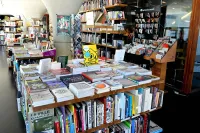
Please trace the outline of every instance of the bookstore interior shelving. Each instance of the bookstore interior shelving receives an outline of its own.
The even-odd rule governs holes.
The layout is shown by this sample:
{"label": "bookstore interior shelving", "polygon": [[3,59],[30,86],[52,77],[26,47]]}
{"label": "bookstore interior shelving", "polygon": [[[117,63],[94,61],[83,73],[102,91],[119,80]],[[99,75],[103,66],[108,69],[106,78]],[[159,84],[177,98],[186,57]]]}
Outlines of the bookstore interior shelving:
{"label": "bookstore interior shelving", "polygon": [[[82,29],[81,33],[83,46],[87,46],[92,51],[87,51],[83,59],[64,60],[60,62],[54,62],[56,54],[47,56],[42,53],[42,50],[34,51],[36,47],[35,44],[23,44],[18,47],[13,46],[13,56],[14,75],[18,91],[18,110],[22,113],[26,127],[27,133],[43,132],[45,130],[50,133],[89,133],[101,131],[104,133],[109,130],[116,131],[134,132],[139,133],[139,125],[146,133],[150,128],[150,112],[158,110],[162,108],[164,92],[164,87],[167,67],[167,63],[175,61],[177,42],[172,43],[163,54],[157,51],[161,49],[157,49],[150,54],[144,56],[144,60],[150,60],[155,63],[151,70],[144,69],[139,65],[132,63],[123,61],[125,55],[121,54],[113,58],[117,54],[116,50],[123,51],[122,46],[124,46],[127,35],[124,28],[125,22],[128,20],[125,15],[124,10],[128,5],[126,4],[114,4],[104,6],[108,13],[109,20],[113,23],[109,25],[105,24],[98,24],[104,16],[100,13],[101,9],[100,4],[94,8],[86,8],[83,4],[79,12],[82,16],[81,22],[82,24]],[[100,21],[95,21],[93,25],[87,25],[88,21],[84,18],[85,13],[95,12],[99,14]],[[43,24],[46,30],[50,31],[50,39],[53,44],[53,28],[48,15],[43,18]],[[94,57],[105,57],[114,59],[112,60],[100,60]],[[96,47],[103,49],[100,55],[96,55],[97,51]],[[30,26],[30,28],[39,27],[41,26],[38,21],[37,24]],[[120,56],[124,56],[122,60],[112,61]],[[83,35],[89,35],[90,39],[84,39]],[[161,41],[161,45],[166,43],[166,38]],[[137,51],[134,55],[141,55],[141,51]],[[89,60],[90,65],[83,64]],[[107,51],[111,51],[112,55],[108,55]],[[91,64],[95,60],[98,64]],[[31,35],[33,29],[29,29]],[[61,68],[64,63],[66,67]],[[88,2],[84,3],[88,6]],[[95,50],[95,54],[91,52]],[[115,89],[110,88],[119,87]]]}

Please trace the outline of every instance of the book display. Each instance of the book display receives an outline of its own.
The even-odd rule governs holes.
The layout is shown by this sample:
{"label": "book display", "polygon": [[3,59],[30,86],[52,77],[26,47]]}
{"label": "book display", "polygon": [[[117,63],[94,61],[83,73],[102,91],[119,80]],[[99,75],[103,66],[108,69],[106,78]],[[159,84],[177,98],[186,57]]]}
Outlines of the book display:
{"label": "book display", "polygon": [[120,48],[124,45],[124,39],[125,31],[124,27],[126,19],[124,11],[125,9],[128,5],[124,3],[120,0],[114,1],[116,0],[107,0],[103,1],[99,0],[93,0],[89,1],[85,1],[79,10],[79,14],[81,14],[81,21],[82,25],[81,30],[81,39],[83,44],[91,43],[95,43],[98,47],[98,53],[99,57],[111,58],[113,59],[114,57],[115,49]]}
{"label": "book display", "polygon": [[[46,72],[39,74],[39,79],[33,79],[27,80],[24,78],[26,74],[38,73],[40,68],[39,65],[33,65],[35,64],[24,66],[20,65],[17,74],[17,82],[19,91],[23,95],[20,99],[21,110],[27,127],[26,126],[28,132],[61,132],[65,133],[70,132],[76,133],[83,132],[95,132],[99,130],[110,132],[124,131],[128,132],[132,132],[136,130],[137,133],[141,130],[150,131],[149,123],[150,124],[149,112],[156,110],[162,107],[163,101],[164,91],[157,88],[160,83],[164,83],[164,81],[151,74],[146,69],[147,75],[143,73],[139,75],[135,73],[128,76],[129,77],[117,72],[121,69],[136,69],[141,68],[133,63],[123,62],[115,64],[111,63],[104,63],[104,65],[100,59],[101,66],[110,64],[111,71],[97,71],[91,72],[92,66],[85,66],[87,71],[85,72],[83,68],[82,74],[74,75],[68,71],[69,75],[63,76],[61,75],[59,79],[55,78],[57,73],[54,72],[59,70],[49,70],[46,74]],[[82,60],[73,59],[70,63],[82,63]],[[143,83],[139,83],[140,79]],[[140,127],[136,126],[140,123]],[[148,77],[148,82],[145,81]],[[119,67],[112,67],[117,65]],[[53,110],[55,113],[51,114]],[[40,116],[33,116],[37,114]]]}

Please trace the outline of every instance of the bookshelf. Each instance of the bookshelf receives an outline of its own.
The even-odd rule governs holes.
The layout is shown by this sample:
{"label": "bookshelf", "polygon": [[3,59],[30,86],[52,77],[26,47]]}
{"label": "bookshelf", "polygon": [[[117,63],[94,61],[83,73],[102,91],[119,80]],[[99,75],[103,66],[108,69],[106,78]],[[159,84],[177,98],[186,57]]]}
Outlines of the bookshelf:
{"label": "bookshelf", "polygon": [[[110,9],[114,8],[119,7],[123,8],[129,6],[126,4],[114,4],[116,5],[106,6],[105,7],[106,9]],[[93,11],[98,11],[102,9],[100,8],[96,8],[94,9],[83,11],[79,11],[80,14]]]}
{"label": "bookshelf", "polygon": [[95,99],[96,99],[107,96],[112,95],[119,93],[125,92],[139,88],[144,88],[150,86],[157,85],[165,82],[163,81],[165,80],[157,80],[159,81],[154,81],[150,83],[136,86],[127,88],[125,88],[117,90],[104,93],[98,94],[96,94],[93,96],[81,98],[75,98],[75,99],[63,102],[59,102],[59,103],[57,102],[52,104],[36,107],[32,107],[34,112],[45,110],[58,107],[66,105],[68,105],[81,102],[84,101]]}

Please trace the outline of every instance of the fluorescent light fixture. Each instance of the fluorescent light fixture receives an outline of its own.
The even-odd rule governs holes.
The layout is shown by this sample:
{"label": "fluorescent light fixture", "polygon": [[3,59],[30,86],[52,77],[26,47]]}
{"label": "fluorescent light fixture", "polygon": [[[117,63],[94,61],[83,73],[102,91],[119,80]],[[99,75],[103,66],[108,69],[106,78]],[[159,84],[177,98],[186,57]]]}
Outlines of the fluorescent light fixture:
{"label": "fluorescent light fixture", "polygon": [[192,12],[191,10],[190,12],[181,17],[182,20],[189,16]]}
{"label": "fluorescent light fixture", "polygon": [[172,24],[174,25],[176,22],[177,21],[173,21]]}

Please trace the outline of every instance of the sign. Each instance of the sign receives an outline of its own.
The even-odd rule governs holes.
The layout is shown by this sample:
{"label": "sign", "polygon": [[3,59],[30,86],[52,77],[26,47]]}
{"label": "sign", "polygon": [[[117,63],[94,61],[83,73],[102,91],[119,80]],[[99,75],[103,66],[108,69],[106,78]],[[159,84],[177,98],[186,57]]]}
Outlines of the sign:
{"label": "sign", "polygon": [[70,17],[71,19],[70,15],[57,15],[57,35],[70,35],[71,29],[71,24],[70,19],[71,21]]}

